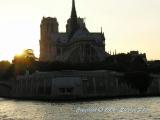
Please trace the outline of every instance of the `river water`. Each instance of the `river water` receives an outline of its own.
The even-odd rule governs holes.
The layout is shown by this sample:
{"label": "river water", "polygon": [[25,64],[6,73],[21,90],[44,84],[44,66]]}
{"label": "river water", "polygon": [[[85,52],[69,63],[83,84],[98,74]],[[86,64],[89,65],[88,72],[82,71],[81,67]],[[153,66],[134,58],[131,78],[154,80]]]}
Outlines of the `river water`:
{"label": "river water", "polygon": [[119,99],[107,100],[103,100],[80,102],[50,102],[30,101],[22,101],[12,100],[0,98],[0,120],[160,120],[160,97],[152,97],[148,98],[139,98]]}

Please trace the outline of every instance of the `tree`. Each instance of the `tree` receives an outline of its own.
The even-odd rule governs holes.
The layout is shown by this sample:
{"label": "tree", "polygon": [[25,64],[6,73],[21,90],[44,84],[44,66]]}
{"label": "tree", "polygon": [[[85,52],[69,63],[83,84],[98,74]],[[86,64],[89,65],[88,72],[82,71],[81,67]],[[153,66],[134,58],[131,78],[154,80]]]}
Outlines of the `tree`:
{"label": "tree", "polygon": [[25,49],[21,55],[15,55],[13,60],[12,63],[14,64],[15,68],[15,74],[17,75],[21,75],[25,74],[26,71],[29,70],[29,72],[33,72],[34,70],[34,63],[36,60],[36,58],[32,49],[26,49],[26,51]]}
{"label": "tree", "polygon": [[9,68],[10,70],[11,64],[9,61],[0,61],[0,79],[5,79],[6,73],[8,70]]}

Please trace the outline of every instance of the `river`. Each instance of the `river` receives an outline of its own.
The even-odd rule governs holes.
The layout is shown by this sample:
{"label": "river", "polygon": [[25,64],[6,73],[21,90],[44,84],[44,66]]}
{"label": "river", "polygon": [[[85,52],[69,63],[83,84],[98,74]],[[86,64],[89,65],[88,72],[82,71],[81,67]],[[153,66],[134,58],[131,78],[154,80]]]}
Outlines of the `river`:
{"label": "river", "polygon": [[12,100],[0,98],[0,120],[160,120],[160,97],[150,97],[148,98],[136,98],[122,99],[104,100],[75,102],[52,102],[32,101],[28,101]]}

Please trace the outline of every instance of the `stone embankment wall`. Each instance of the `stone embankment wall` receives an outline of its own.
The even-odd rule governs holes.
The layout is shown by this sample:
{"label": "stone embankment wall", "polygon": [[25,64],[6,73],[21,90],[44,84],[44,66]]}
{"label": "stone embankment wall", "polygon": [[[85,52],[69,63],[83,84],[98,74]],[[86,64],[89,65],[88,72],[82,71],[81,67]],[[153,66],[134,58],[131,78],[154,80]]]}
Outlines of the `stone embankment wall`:
{"label": "stone embankment wall", "polygon": [[[140,95],[139,91],[126,84],[122,82],[121,81],[121,77],[125,74],[112,71],[105,71],[107,70],[99,71],[75,71],[71,70],[73,71],[66,71],[44,72],[38,72],[31,75],[22,76],[18,76],[16,80],[12,81],[12,83],[10,83],[11,87],[12,88],[3,85],[4,83],[0,85],[0,95],[3,96],[15,97],[24,98],[49,98],[53,99],[58,98],[80,98],[101,97],[108,97],[129,96],[135,96]],[[146,93],[146,95],[159,95],[160,91],[160,75],[155,75],[151,74],[152,80],[151,84],[148,89]]]}
{"label": "stone embankment wall", "polygon": [[100,97],[104,96],[108,97],[111,97],[129,95],[135,95],[139,94],[139,91],[132,88],[126,84],[122,83],[121,83],[119,78],[124,74],[111,71],[54,71],[56,72],[37,73],[27,76],[19,76],[15,82],[12,92],[14,97],[37,97],[56,98],[71,97],[75,98],[79,98]]}

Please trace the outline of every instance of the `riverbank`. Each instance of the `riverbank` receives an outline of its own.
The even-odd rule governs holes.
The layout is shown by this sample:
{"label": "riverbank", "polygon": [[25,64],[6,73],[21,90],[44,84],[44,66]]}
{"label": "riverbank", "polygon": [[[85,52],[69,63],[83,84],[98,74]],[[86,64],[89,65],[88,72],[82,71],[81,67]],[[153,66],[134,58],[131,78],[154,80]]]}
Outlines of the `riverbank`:
{"label": "riverbank", "polygon": [[[125,76],[124,73],[121,73],[113,71],[108,70],[86,71],[77,71],[73,70],[71,71],[64,71],[42,72],[38,72],[30,75],[24,76],[17,76],[16,80],[6,81],[8,82],[2,81],[0,83],[0,96],[13,98],[20,99],[29,99],[34,100],[32,99],[45,100],[65,100],[91,99],[108,98],[131,97],[156,96],[160,95],[160,76],[158,75],[150,75],[149,79],[150,78],[153,78],[152,79],[145,89],[140,89],[127,83],[124,76]],[[141,88],[143,88],[143,86],[137,85]]]}
{"label": "riverbank", "polygon": [[64,98],[63,99],[61,98],[62,99],[58,98],[55,99],[51,98],[38,98],[32,97],[34,98],[19,97],[2,97],[0,96],[2,98],[10,100],[25,101],[34,101],[49,102],[61,103],[63,102],[70,103],[75,102],[73,103],[80,102],[87,102],[91,101],[89,102],[93,101],[91,102],[96,101],[102,101],[107,100],[105,101],[112,100],[119,100],[128,99],[132,99],[143,98],[141,99],[145,98],[160,97],[160,95],[134,95],[130,96],[122,96],[106,97],[99,97],[83,98],[73,98],[75,99],[71,98],[66,98],[68,99]]}

